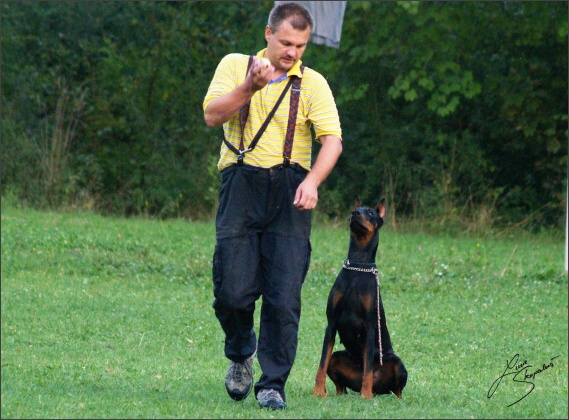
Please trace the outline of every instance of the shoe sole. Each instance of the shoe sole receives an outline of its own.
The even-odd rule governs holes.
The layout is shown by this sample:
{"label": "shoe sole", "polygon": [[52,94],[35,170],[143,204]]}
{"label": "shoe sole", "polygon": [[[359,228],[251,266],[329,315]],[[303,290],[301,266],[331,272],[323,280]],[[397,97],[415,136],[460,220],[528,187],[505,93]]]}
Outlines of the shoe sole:
{"label": "shoe sole", "polygon": [[273,400],[271,400],[264,404],[264,405],[260,403],[259,404],[261,408],[264,408],[272,410],[280,410],[285,409],[287,408],[286,404]]}
{"label": "shoe sole", "polygon": [[251,385],[247,391],[247,392],[243,394],[241,393],[237,393],[234,391],[230,391],[226,384],[226,390],[230,397],[231,398],[236,401],[241,401],[245,399],[249,396],[250,393],[252,388],[252,383]]}

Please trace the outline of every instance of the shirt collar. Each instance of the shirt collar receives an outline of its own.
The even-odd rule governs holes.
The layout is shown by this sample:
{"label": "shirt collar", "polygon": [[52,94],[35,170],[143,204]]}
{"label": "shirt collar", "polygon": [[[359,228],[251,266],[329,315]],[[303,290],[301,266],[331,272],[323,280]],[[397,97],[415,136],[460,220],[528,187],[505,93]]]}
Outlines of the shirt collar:
{"label": "shirt collar", "polygon": [[[293,66],[287,73],[287,77],[294,76],[298,76],[296,77],[302,78],[303,74],[300,69],[302,62],[301,60],[298,60]],[[260,58],[264,57],[266,49],[266,48],[258,52],[256,56]]]}

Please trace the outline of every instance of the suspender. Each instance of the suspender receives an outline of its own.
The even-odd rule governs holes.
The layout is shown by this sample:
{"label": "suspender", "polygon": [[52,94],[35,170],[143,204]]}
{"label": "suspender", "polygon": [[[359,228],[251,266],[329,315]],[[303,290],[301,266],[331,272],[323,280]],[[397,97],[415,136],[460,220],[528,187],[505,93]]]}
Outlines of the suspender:
{"label": "suspender", "polygon": [[[223,140],[226,145],[231,151],[237,155],[238,164],[242,164],[245,153],[252,151],[256,146],[261,136],[265,130],[276,111],[289,88],[292,86],[291,90],[289,114],[283,153],[283,165],[288,167],[292,151],[298,108],[302,78],[295,76],[291,76],[283,91],[263,124],[246,150],[244,146],[244,130],[248,117],[250,104],[250,100],[239,110],[239,119],[241,131],[241,137],[239,150],[226,140],[225,135]],[[247,68],[248,73],[253,61],[253,56],[250,56]],[[301,66],[301,72],[304,72],[304,66]]]}
{"label": "suspender", "polygon": [[[250,100],[245,104],[243,105],[239,112],[239,117],[241,132],[240,146],[239,150],[242,151],[244,150],[244,142],[243,138],[244,134],[244,130],[248,117],[250,105]],[[246,78],[253,61],[253,55],[249,56],[247,69],[246,74]],[[243,154],[239,153],[237,156],[243,158]],[[225,144],[228,144],[227,140]]]}
{"label": "suspender", "polygon": [[[294,75],[291,79],[294,79],[291,90],[290,105],[288,122],[283,155],[284,160],[283,163],[286,167],[289,165],[292,152],[293,143],[298,109],[298,105],[300,96],[300,88],[302,79]],[[302,73],[305,67],[301,66],[301,71]]]}

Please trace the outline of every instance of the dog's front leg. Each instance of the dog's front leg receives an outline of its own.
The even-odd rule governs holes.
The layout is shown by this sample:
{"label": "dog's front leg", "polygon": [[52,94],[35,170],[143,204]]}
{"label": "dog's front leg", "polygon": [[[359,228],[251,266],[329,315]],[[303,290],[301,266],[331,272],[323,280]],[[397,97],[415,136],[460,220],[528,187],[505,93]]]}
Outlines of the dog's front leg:
{"label": "dog's front leg", "polygon": [[312,394],[315,396],[325,397],[327,392],[326,389],[326,377],[329,364],[333,350],[335,341],[336,330],[330,323],[326,329],[322,350],[321,358],[315,381],[315,386]]}
{"label": "dog's front leg", "polygon": [[361,393],[362,398],[372,398],[373,396],[372,392],[373,386],[373,364],[374,352],[375,330],[373,323],[368,323],[366,338],[366,342],[363,351],[363,375]]}

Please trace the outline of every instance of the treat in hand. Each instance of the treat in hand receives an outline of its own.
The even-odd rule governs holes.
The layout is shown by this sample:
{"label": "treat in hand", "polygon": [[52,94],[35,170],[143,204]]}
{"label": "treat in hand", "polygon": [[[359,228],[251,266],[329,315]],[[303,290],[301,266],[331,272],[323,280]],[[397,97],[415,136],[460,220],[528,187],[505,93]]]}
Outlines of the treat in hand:
{"label": "treat in hand", "polygon": [[258,63],[261,67],[263,69],[267,68],[271,63],[267,58],[261,57],[263,58],[259,58]]}

